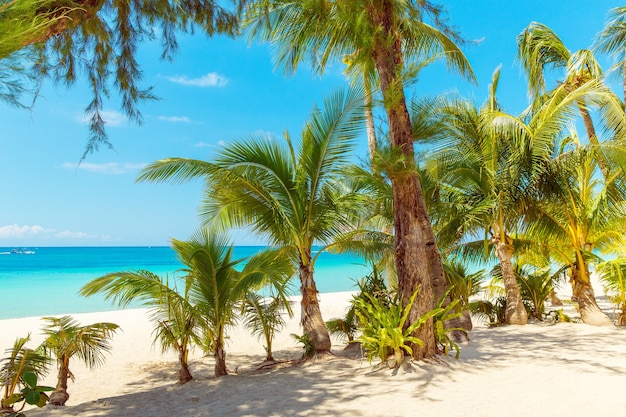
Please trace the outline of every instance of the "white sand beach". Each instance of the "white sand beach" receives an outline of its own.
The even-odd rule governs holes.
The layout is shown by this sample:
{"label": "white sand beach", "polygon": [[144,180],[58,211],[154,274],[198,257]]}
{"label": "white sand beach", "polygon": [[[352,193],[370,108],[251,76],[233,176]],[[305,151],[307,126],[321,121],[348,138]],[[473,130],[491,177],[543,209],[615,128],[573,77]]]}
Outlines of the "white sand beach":
{"label": "white sand beach", "polygon": [[[151,327],[145,310],[132,310],[75,315],[82,322],[110,321],[120,325],[123,331],[115,337],[113,353],[102,367],[90,371],[76,360],[72,367],[76,380],[68,386],[71,396],[66,407],[28,410],[28,417],[48,416],[115,417],[145,416],[156,417],[245,416],[513,416],[547,415],[554,417],[576,415],[623,415],[626,410],[626,398],[623,394],[623,385],[626,378],[626,330],[615,328],[599,328],[577,323],[550,324],[546,323],[490,328],[476,323],[469,342],[463,346],[460,359],[447,358],[428,363],[413,363],[412,370],[395,372],[386,368],[375,368],[364,359],[340,357],[343,346],[338,340],[333,347],[336,357],[298,364],[288,361],[298,359],[303,350],[289,334],[301,334],[296,316],[275,340],[274,357],[287,362],[274,369],[256,371],[254,367],[264,360],[263,344],[239,327],[230,330],[227,351],[227,362],[231,375],[217,379],[213,377],[213,360],[196,351],[190,363],[195,379],[181,387],[176,382],[176,357],[174,353],[161,354],[159,346],[152,346]],[[0,321],[0,348],[6,349],[16,337],[32,330],[34,343],[38,343],[36,330],[41,324],[37,318]],[[323,315],[326,320],[341,316],[348,304],[350,293],[320,294]],[[51,386],[56,382],[53,371],[43,382]]]}

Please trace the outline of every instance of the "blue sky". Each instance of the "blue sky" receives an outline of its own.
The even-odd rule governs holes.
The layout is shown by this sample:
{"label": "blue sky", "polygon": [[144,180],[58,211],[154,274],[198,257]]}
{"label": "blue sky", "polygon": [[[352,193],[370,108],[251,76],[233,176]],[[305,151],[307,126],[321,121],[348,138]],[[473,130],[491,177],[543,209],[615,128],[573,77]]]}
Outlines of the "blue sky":
{"label": "blue sky", "polygon": [[[210,38],[197,34],[179,37],[180,48],[173,62],[161,62],[158,43],[140,45],[140,60],[146,86],[154,86],[154,92],[161,100],[140,105],[145,122],[141,127],[128,122],[119,111],[120,101],[114,95],[106,104],[108,134],[115,150],[102,149],[78,165],[88,134],[83,111],[89,100],[84,83],[69,89],[47,82],[33,111],[18,110],[0,103],[0,190],[2,197],[0,208],[0,247],[168,245],[170,237],[185,238],[199,226],[197,211],[203,185],[200,181],[183,185],[135,183],[138,171],[146,164],[162,158],[175,156],[209,159],[224,143],[263,131],[278,136],[285,130],[297,137],[315,102],[321,104],[327,94],[346,85],[341,65],[330,66],[323,78],[315,77],[305,66],[293,77],[283,77],[282,71],[274,69],[268,45],[250,44],[242,39]],[[407,92],[408,96],[434,95],[455,90],[482,103],[494,68],[502,64],[499,96],[504,107],[511,113],[519,113],[527,105],[526,82],[515,60],[515,37],[533,20],[550,26],[572,51],[588,47],[603,26],[609,9],[621,5],[618,1],[549,0],[539,1],[456,0],[445,2],[452,24],[458,27],[465,39],[482,39],[480,43],[463,48],[477,76],[479,86],[473,85],[436,64],[423,71],[417,84]],[[234,233],[235,244],[258,244],[262,242],[246,233]],[[364,140],[355,150],[355,157],[366,157],[366,148]]]}

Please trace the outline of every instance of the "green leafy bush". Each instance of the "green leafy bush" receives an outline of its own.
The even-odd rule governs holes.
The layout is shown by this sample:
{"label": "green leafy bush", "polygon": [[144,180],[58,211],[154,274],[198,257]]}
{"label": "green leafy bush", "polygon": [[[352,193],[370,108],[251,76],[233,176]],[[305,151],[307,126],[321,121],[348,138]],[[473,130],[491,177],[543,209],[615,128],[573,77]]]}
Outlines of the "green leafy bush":
{"label": "green leafy bush", "polygon": [[[441,312],[442,308],[435,308],[421,317],[410,326],[403,329],[416,296],[417,290],[411,297],[405,309],[398,301],[388,306],[384,301],[363,292],[364,297],[355,299],[356,314],[362,327],[362,335],[355,340],[360,342],[366,351],[370,363],[376,356],[383,362],[388,362],[390,367],[398,368],[402,364],[405,355],[413,355],[411,344],[423,345],[423,341],[411,334],[430,318]],[[387,361],[391,356],[394,361]]]}

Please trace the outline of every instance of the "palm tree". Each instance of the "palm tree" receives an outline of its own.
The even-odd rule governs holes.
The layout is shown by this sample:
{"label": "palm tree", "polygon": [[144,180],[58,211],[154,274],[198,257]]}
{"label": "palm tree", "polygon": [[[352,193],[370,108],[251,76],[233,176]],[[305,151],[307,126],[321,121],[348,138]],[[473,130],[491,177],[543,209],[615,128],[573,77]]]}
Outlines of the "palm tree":
{"label": "palm tree", "polygon": [[[533,22],[517,37],[518,49],[518,57],[528,77],[529,92],[533,101],[533,108],[540,106],[551,96],[557,94],[560,89],[568,93],[572,93],[591,84],[596,84],[595,90],[604,92],[606,105],[597,108],[605,122],[609,122],[608,127],[610,131],[616,128],[614,123],[622,123],[619,119],[615,120],[602,114],[606,111],[612,112],[614,107],[623,108],[619,100],[603,82],[603,72],[591,50],[585,49],[571,53],[565,46],[559,37],[548,27],[540,23]],[[589,144],[598,145],[599,139],[588,106],[586,97],[582,95],[577,98],[576,103],[586,131]],[[565,69],[564,80],[557,83],[557,87],[550,91],[547,90],[545,75],[549,69]],[[609,166],[602,156],[598,157],[603,176],[609,176]]]}
{"label": "palm tree", "polygon": [[[350,56],[355,62],[368,63],[376,69],[388,121],[391,146],[404,156],[407,169],[403,174],[391,178],[393,186],[396,266],[401,300],[405,307],[419,286],[420,290],[406,323],[407,328],[434,307],[433,288],[445,288],[444,272],[432,229],[418,176],[415,171],[413,139],[404,90],[403,71],[405,60],[411,57],[426,58],[440,53],[450,67],[473,79],[473,74],[463,54],[449,37],[424,21],[430,2],[395,2],[391,0],[341,0],[317,2],[298,2],[283,0],[259,0],[251,2],[246,13],[247,24],[252,36],[277,44],[277,61],[291,73],[303,59],[312,57],[317,68],[323,70],[329,60]],[[436,348],[432,319],[414,333],[424,342],[424,346],[414,346],[414,358],[435,356]]]}
{"label": "palm tree", "polygon": [[626,326],[626,262],[624,258],[615,259],[599,263],[596,267],[596,272],[598,272],[599,276],[612,300],[615,303],[619,310],[618,316],[616,322],[617,326]]}
{"label": "palm tree", "polygon": [[194,331],[197,325],[197,318],[190,306],[188,297],[190,280],[182,281],[183,290],[179,290],[175,280],[170,280],[167,276],[162,278],[148,271],[124,271],[110,273],[91,281],[81,288],[80,295],[89,296],[99,293],[104,293],[106,299],[123,308],[127,306],[132,302],[140,302],[151,309],[151,319],[155,325],[154,333],[155,341],[159,341],[163,352],[174,349],[178,356],[178,381],[181,385],[193,379],[188,363],[189,351],[195,335]]}
{"label": "palm tree", "polygon": [[348,228],[348,212],[357,208],[355,204],[356,194],[344,193],[337,183],[342,165],[346,164],[351,144],[358,134],[363,112],[361,96],[355,89],[346,94],[338,93],[327,100],[324,110],[315,109],[310,119],[304,126],[300,145],[298,149],[287,133],[284,144],[264,137],[256,137],[235,143],[223,149],[212,162],[175,158],[158,161],[146,167],[140,174],[138,181],[186,181],[200,177],[207,178],[206,198],[201,209],[204,220],[225,228],[247,226],[268,240],[270,244],[285,248],[299,273],[301,295],[301,322],[305,333],[311,340],[317,353],[329,352],[331,341],[320,312],[316,285],[313,274],[315,261],[321,252],[313,255],[313,244],[328,244]]}
{"label": "palm tree", "polygon": [[103,322],[82,326],[75,320],[69,316],[57,317],[43,317],[44,321],[48,322],[43,331],[46,338],[42,344],[44,351],[55,356],[57,361],[58,373],[56,389],[50,396],[50,404],[58,406],[64,406],[70,396],[67,390],[68,378],[74,378],[69,366],[71,358],[75,356],[82,360],[89,368],[102,364],[104,360],[104,354],[110,352],[111,348],[110,340],[120,326],[115,324]]}
{"label": "palm tree", "polygon": [[566,139],[572,143],[568,145],[557,144],[557,148],[563,146],[563,152],[551,161],[545,172],[536,183],[537,194],[536,202],[528,211],[527,215],[530,226],[528,233],[549,249],[553,259],[569,268],[574,300],[578,302],[581,318],[585,323],[597,325],[606,325],[611,323],[607,316],[598,307],[590,280],[590,265],[599,262],[596,253],[602,253],[614,249],[617,242],[623,243],[623,219],[626,214],[626,188],[623,174],[626,163],[624,152],[609,148],[602,153],[610,158],[604,160],[611,162],[613,175],[607,179],[598,174],[600,165],[596,158],[594,150],[579,144],[575,137]]}
{"label": "palm tree", "polygon": [[241,309],[240,304],[245,301],[250,292],[269,284],[277,290],[284,303],[285,301],[285,288],[294,271],[292,265],[281,250],[268,250],[260,252],[247,259],[241,271],[234,269],[238,264],[242,263],[243,259],[236,260],[232,259],[233,247],[223,235],[212,233],[208,228],[202,228],[186,241],[172,240],[172,246],[181,260],[187,267],[187,272],[192,282],[189,292],[189,299],[195,310],[200,323],[201,337],[200,341],[205,351],[212,351],[215,359],[215,377],[227,375],[225,344],[225,332],[227,327],[233,325],[237,317],[237,312]]}
{"label": "palm tree", "polygon": [[622,82],[624,102],[626,102],[626,57],[625,53],[626,49],[626,7],[617,7],[610,10],[608,16],[609,20],[602,31],[597,37],[596,42],[596,46],[601,52],[613,55],[617,59],[616,67],[622,74]]}
{"label": "palm tree", "polygon": [[[286,283],[293,273],[291,263],[285,260],[280,251],[270,250],[260,252],[249,258],[232,259],[232,248],[224,235],[202,228],[187,241],[172,240],[172,246],[178,258],[185,266],[181,288],[147,271],[134,272],[130,271],[114,272],[89,282],[81,290],[82,295],[88,296],[98,293],[104,293],[106,298],[123,307],[134,301],[139,301],[152,309],[152,320],[155,324],[155,338],[159,340],[163,350],[172,349],[177,352],[179,366],[178,381],[182,385],[192,379],[188,363],[189,351],[193,342],[199,344],[204,350],[213,353],[216,361],[215,376],[227,375],[224,346],[226,327],[234,323],[240,304],[250,292],[268,284],[275,288],[280,298],[284,300]],[[234,267],[247,262],[240,272]]]}
{"label": "palm tree", "polygon": [[483,108],[478,109],[470,102],[463,100],[452,101],[444,110],[444,119],[447,123],[447,138],[432,167],[442,184],[440,194],[443,202],[447,204],[447,213],[443,214],[439,235],[451,244],[463,243],[463,250],[466,255],[474,248],[483,248],[485,244],[471,244],[472,240],[483,231],[501,265],[507,297],[506,322],[510,324],[526,324],[527,318],[513,270],[512,260],[514,249],[511,231],[517,229],[521,218],[521,210],[525,205],[524,187],[529,175],[527,153],[514,140],[514,135],[499,129],[493,118],[501,113],[495,94],[499,78],[499,68],[494,73],[489,98]]}
{"label": "palm tree", "polygon": [[286,305],[284,299],[275,296],[268,298],[263,298],[259,293],[249,292],[242,305],[242,315],[244,319],[244,325],[255,335],[259,337],[263,337],[265,341],[266,361],[274,361],[272,349],[272,344],[274,336],[286,323],[282,315],[285,309],[291,316],[292,314],[289,302]]}

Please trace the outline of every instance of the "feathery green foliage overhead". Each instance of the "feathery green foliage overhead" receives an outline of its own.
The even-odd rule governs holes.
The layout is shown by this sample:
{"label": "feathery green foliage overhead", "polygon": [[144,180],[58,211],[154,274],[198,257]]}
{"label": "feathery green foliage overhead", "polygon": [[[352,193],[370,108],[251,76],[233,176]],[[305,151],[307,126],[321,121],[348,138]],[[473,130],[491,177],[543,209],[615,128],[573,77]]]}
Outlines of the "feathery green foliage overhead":
{"label": "feathery green foliage overhead", "polygon": [[[104,99],[114,90],[121,96],[121,110],[130,120],[141,124],[143,119],[137,105],[143,101],[156,99],[150,88],[142,87],[142,72],[137,59],[137,48],[142,41],[160,39],[162,44],[162,58],[170,60],[177,48],[176,32],[201,30],[209,35],[221,33],[233,36],[238,30],[238,3],[233,1],[230,8],[215,0],[131,0],[127,1],[107,0],[29,0],[5,1],[0,4],[0,39],[0,62],[13,53],[27,48],[20,58],[22,67],[13,66],[15,70],[32,71],[34,76],[41,78],[51,78],[54,82],[72,86],[84,75],[93,99],[86,107],[85,112],[90,121],[90,134],[83,157],[103,145],[110,146],[102,113]],[[2,32],[5,27],[11,28]]]}

